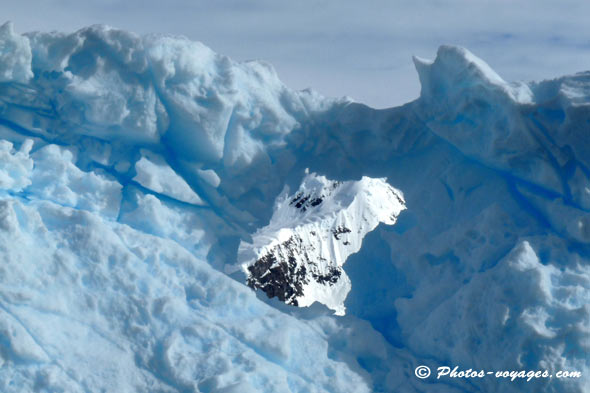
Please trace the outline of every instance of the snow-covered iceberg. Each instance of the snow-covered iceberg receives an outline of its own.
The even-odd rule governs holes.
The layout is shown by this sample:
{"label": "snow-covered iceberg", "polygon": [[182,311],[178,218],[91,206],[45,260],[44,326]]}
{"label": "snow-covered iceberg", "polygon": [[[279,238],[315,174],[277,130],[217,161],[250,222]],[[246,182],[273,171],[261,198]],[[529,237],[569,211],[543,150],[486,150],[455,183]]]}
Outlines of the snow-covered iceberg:
{"label": "snow-covered iceberg", "polygon": [[[433,61],[414,59],[423,88],[418,100],[396,108],[377,110],[346,100],[328,99],[310,90],[297,92],[284,86],[270,65],[260,62],[238,63],[186,38],[160,35],[141,36],[104,26],[92,26],[73,33],[17,33],[9,22],[0,28],[0,390],[4,392],[50,391],[253,392],[584,392],[590,381],[590,72],[537,83],[508,83],[467,50],[443,45]],[[354,238],[355,250],[334,260],[349,281],[346,295],[337,299],[347,316],[338,316],[317,302],[308,308],[291,307],[247,287],[247,278],[236,269],[262,241],[268,228],[291,232],[314,225],[333,227],[349,207],[363,209],[368,223],[348,222],[346,228],[364,234]],[[302,218],[284,204],[292,190],[305,189],[320,178],[350,187],[343,197],[360,200],[372,190],[401,189],[404,201],[375,210],[375,203],[327,205],[332,222],[311,201]],[[418,365],[458,367],[462,369],[580,371],[582,377],[523,380],[415,377],[414,370]],[[335,234],[317,239],[317,247],[329,247]],[[396,218],[381,217],[393,205]],[[388,179],[361,188],[370,179]]]}

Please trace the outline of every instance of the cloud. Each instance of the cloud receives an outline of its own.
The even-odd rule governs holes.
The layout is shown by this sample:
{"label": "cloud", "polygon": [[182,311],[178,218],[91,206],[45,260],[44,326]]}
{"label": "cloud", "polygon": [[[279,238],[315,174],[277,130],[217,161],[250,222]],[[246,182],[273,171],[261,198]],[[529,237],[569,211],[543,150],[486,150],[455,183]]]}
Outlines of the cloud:
{"label": "cloud", "polygon": [[590,25],[586,22],[590,11],[590,2],[583,1],[513,0],[480,1],[468,0],[434,1],[398,1],[304,0],[293,2],[270,0],[249,1],[227,0],[212,1],[196,0],[174,0],[165,2],[153,0],[91,0],[83,2],[68,0],[4,0],[0,6],[0,14],[14,22],[17,31],[44,30],[74,30],[89,24],[104,23],[141,33],[155,32],[181,34],[203,42],[215,50],[238,60],[258,58],[272,63],[285,83],[296,89],[311,87],[329,96],[347,95],[373,106],[382,107],[399,105],[419,95],[419,84],[411,62],[411,55],[433,58],[440,44],[456,44],[466,47],[485,60],[506,80],[527,80],[549,78],[587,69],[590,62]]}

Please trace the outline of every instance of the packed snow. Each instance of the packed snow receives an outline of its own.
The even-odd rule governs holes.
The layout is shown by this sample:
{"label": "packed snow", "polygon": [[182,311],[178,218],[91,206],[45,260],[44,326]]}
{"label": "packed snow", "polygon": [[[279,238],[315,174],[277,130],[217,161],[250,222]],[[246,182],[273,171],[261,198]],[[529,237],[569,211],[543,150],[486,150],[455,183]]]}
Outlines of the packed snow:
{"label": "packed snow", "polygon": [[[105,26],[92,26],[73,33],[17,33],[10,22],[0,27],[0,386],[1,392],[442,392],[584,392],[590,384],[590,128],[590,71],[543,82],[508,83],[468,50],[444,45],[433,61],[414,59],[423,90],[417,100],[400,107],[380,111],[343,99],[328,99],[311,90],[296,92],[283,85],[270,65],[258,61],[238,63],[184,37],[160,35],[140,36]],[[235,270],[249,244],[262,247],[286,234],[336,224],[337,236],[355,245],[353,250],[332,259],[349,281],[334,309],[347,311],[340,317],[312,296],[296,308],[248,287],[247,277]],[[517,379],[416,378],[414,371],[418,365],[458,367],[462,369],[580,371],[581,378]],[[315,205],[302,214],[287,206],[294,191],[318,181],[348,185],[341,197],[364,203]],[[333,234],[305,243],[327,249],[337,240]],[[380,196],[395,187],[399,200]],[[343,217],[350,232],[337,230]]]}
{"label": "packed snow", "polygon": [[316,174],[308,174],[295,194],[289,194],[288,186],[278,197],[268,226],[257,230],[253,237],[253,243],[242,242],[238,250],[238,260],[247,276],[250,287],[263,289],[270,298],[276,296],[287,303],[303,307],[312,305],[316,301],[335,311],[336,315],[345,315],[344,302],[350,290],[350,280],[342,268],[347,258],[360,250],[363,239],[367,233],[375,229],[379,223],[394,224],[405,205],[401,192],[393,188],[383,179],[372,179],[364,176],[360,181],[334,182]]}

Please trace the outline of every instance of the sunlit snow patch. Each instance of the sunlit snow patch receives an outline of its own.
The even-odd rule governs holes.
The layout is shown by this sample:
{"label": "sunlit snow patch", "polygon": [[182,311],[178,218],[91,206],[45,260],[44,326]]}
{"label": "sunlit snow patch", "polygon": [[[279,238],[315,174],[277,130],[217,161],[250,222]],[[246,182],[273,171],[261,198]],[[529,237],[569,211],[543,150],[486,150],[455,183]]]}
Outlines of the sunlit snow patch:
{"label": "sunlit snow patch", "polygon": [[277,297],[282,301],[295,306],[308,306],[317,301],[334,310],[337,315],[345,315],[344,301],[351,288],[350,280],[342,268],[348,256],[359,251],[365,235],[376,228],[379,223],[394,224],[405,205],[402,193],[389,185],[385,180],[365,177],[358,181],[336,182],[314,174],[308,174],[295,194],[290,195],[287,187],[277,199],[273,215],[269,225],[257,231],[253,237],[253,244],[241,242],[238,253],[238,259],[247,275],[248,285],[253,288],[260,288],[270,297]]}

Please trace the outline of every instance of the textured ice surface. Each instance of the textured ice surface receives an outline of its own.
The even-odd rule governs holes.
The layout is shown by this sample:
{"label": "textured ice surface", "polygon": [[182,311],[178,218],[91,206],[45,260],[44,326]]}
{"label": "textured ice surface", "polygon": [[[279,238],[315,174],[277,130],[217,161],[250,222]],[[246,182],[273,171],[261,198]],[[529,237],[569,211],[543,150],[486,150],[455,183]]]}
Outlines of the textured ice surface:
{"label": "textured ice surface", "polygon": [[136,162],[135,167],[136,175],[133,179],[143,186],[150,190],[176,199],[180,201],[199,205],[204,203],[199,197],[181,177],[160,157],[142,151],[142,158]]}
{"label": "textured ice surface", "polygon": [[31,50],[28,39],[15,33],[12,23],[8,22],[0,27],[0,82],[11,81],[27,82],[33,75],[31,68],[31,61],[32,57]]}
{"label": "textured ice surface", "polygon": [[[198,43],[172,36],[140,36],[103,26],[93,26],[74,33],[16,33],[9,23],[0,29],[0,391],[149,392],[584,392],[590,382],[590,179],[590,73],[584,73],[527,85],[506,83],[482,61],[463,48],[441,47],[434,61],[415,60],[422,87],[420,99],[397,108],[377,110],[343,100],[327,99],[312,91],[294,92],[283,85],[269,65],[258,62],[236,63]],[[380,225],[364,236],[361,248],[342,265],[351,287],[344,301],[346,317],[339,317],[317,303],[306,309],[287,306],[247,287],[245,282],[222,273],[236,267],[239,243],[249,243],[274,220],[273,207],[283,189],[298,190],[307,170],[338,182],[385,178],[403,192],[406,207],[394,226]],[[415,378],[413,369],[420,364],[494,370],[577,370],[583,378],[524,381]]]}

